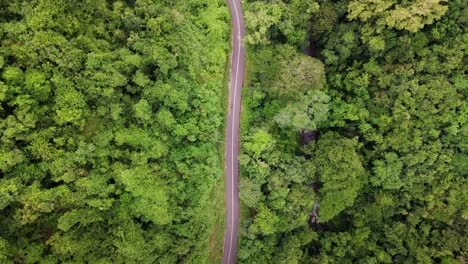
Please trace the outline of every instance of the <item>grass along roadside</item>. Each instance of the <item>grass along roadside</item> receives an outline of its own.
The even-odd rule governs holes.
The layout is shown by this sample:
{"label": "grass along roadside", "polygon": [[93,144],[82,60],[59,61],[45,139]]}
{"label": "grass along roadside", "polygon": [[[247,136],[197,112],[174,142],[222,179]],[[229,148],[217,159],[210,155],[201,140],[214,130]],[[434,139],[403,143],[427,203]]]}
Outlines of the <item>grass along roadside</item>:
{"label": "grass along roadside", "polygon": [[[249,47],[247,44],[245,48],[246,50],[245,74],[243,86],[241,106],[240,121],[240,147],[239,154],[242,155],[242,137],[243,133],[249,131],[250,123],[249,125],[250,108],[248,103],[248,99],[250,92],[250,81],[251,75],[249,71],[250,67],[249,68],[251,58],[248,56],[249,52],[248,51]],[[240,199],[239,204],[239,221],[238,238],[239,252],[242,241],[244,229],[242,227],[246,221],[250,220],[250,210]],[[243,176],[241,170],[239,173],[239,181]],[[239,190],[241,191],[242,187],[239,182]]]}
{"label": "grass along roadside", "polygon": [[207,263],[220,263],[222,259],[223,253],[224,228],[225,226],[225,201],[224,196],[225,190],[224,177],[218,181],[212,190],[211,195],[212,199],[210,209],[214,213],[210,219],[211,233],[210,231],[208,247],[209,245],[209,251]]}
{"label": "grass along roadside", "polygon": [[[210,209],[214,213],[210,220],[211,231],[209,237],[209,251],[207,263],[221,263],[223,255],[226,207],[225,204],[225,173],[223,173],[218,182],[214,186],[211,193],[212,199]],[[221,102],[223,111],[223,114],[227,120],[229,101],[230,66],[231,62],[231,43],[230,46],[226,61],[225,68]],[[224,139],[218,146],[219,159],[224,171],[225,165],[225,141]],[[223,134],[223,140],[226,136],[226,128],[224,125],[221,129],[221,133]]]}

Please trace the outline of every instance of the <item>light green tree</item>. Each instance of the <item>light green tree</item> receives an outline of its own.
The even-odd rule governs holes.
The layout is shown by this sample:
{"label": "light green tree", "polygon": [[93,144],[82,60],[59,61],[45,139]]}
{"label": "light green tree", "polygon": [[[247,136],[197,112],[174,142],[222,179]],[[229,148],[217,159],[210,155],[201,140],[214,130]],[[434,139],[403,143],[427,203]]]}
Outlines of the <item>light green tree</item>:
{"label": "light green tree", "polygon": [[305,55],[298,54],[289,61],[282,61],[282,67],[271,88],[271,91],[277,96],[284,99],[287,98],[299,98],[307,92],[311,90],[318,90],[322,89],[325,82],[325,72],[323,63],[319,60]]}
{"label": "light green tree", "polygon": [[301,97],[299,101],[290,103],[275,116],[274,121],[281,127],[290,127],[297,131],[300,131],[304,129],[309,130],[317,130],[328,118],[329,107],[328,103],[330,99],[325,93],[319,90],[309,91],[305,97]]}

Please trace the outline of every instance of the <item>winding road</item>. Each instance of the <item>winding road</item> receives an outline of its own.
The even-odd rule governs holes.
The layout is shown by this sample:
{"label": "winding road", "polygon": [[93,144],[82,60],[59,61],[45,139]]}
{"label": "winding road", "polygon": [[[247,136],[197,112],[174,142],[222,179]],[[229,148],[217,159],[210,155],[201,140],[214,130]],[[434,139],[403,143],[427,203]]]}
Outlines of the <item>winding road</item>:
{"label": "winding road", "polygon": [[239,214],[239,198],[238,189],[239,167],[238,157],[239,151],[239,124],[241,105],[241,91],[244,79],[245,63],[245,48],[243,44],[243,40],[245,36],[245,23],[240,0],[227,0],[231,15],[232,35],[232,48],[230,72],[229,97],[229,106],[226,129],[225,158],[226,192],[226,225],[224,239],[223,257],[222,264],[232,264],[236,263],[238,236]]}

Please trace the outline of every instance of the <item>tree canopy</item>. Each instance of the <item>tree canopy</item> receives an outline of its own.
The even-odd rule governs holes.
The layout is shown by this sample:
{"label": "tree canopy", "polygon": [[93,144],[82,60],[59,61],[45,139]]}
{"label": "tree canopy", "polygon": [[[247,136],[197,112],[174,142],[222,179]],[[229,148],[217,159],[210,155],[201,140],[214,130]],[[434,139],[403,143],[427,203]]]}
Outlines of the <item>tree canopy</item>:
{"label": "tree canopy", "polygon": [[[248,79],[243,101],[240,197],[247,217],[241,224],[243,229],[238,257],[240,263],[466,263],[467,230],[466,191],[468,184],[466,176],[467,152],[467,86],[466,74],[467,6],[464,1],[372,1],[360,0],[338,1],[318,0],[301,7],[307,22],[297,23],[300,17],[284,17],[287,12],[295,15],[296,1],[270,1],[276,15],[263,33],[247,18],[248,36],[262,36],[262,41],[248,42]],[[250,17],[262,18],[259,6],[268,4],[264,1],[247,1],[245,8]],[[297,32],[307,32],[300,42],[293,42],[289,32],[279,30],[286,25],[295,25]],[[252,141],[269,145],[258,155],[251,147]],[[268,140],[259,141],[251,136],[258,131],[268,136]],[[303,54],[307,45],[307,53],[316,56],[312,59]],[[308,141],[301,138],[310,134],[316,135]]]}
{"label": "tree canopy", "polygon": [[229,39],[228,9],[223,1],[162,1],[140,0],[132,1],[0,0],[0,226],[0,263],[199,263],[207,260],[211,215],[223,213],[209,210],[211,190],[222,175],[219,144],[223,137],[224,100],[222,94]]}

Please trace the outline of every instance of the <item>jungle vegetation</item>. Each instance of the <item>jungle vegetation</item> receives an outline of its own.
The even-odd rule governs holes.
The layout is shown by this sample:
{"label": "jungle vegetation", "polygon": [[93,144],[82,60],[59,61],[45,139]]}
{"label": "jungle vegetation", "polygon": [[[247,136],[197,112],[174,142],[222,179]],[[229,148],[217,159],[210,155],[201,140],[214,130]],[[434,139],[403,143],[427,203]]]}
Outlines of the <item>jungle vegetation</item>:
{"label": "jungle vegetation", "polygon": [[[247,31],[248,74],[243,101],[240,197],[244,207],[238,259],[240,263],[463,263],[468,262],[467,237],[468,107],[466,97],[468,92],[467,69],[468,18],[466,1],[314,0],[252,0],[245,3]],[[314,205],[318,205],[316,222],[312,217]]]}
{"label": "jungle vegetation", "polygon": [[[243,205],[238,261],[242,263],[467,263],[467,207],[468,136],[467,77],[468,9],[464,0],[405,1],[373,0],[248,0],[243,1],[247,26],[248,72],[243,96],[240,197]],[[229,48],[229,13],[224,0],[82,0],[0,0],[0,263],[207,263],[212,215],[224,213],[211,210],[211,192],[223,175],[222,148],[226,104],[223,93]],[[317,221],[311,218],[316,205]]]}
{"label": "jungle vegetation", "polygon": [[229,12],[223,0],[180,0],[163,1],[141,0],[114,1],[98,0],[71,1],[66,0],[0,0],[0,263],[201,263],[207,260],[211,216],[224,213],[210,211],[210,191],[224,174],[219,144],[223,139],[225,105],[222,93],[224,85],[224,72],[229,50]]}

